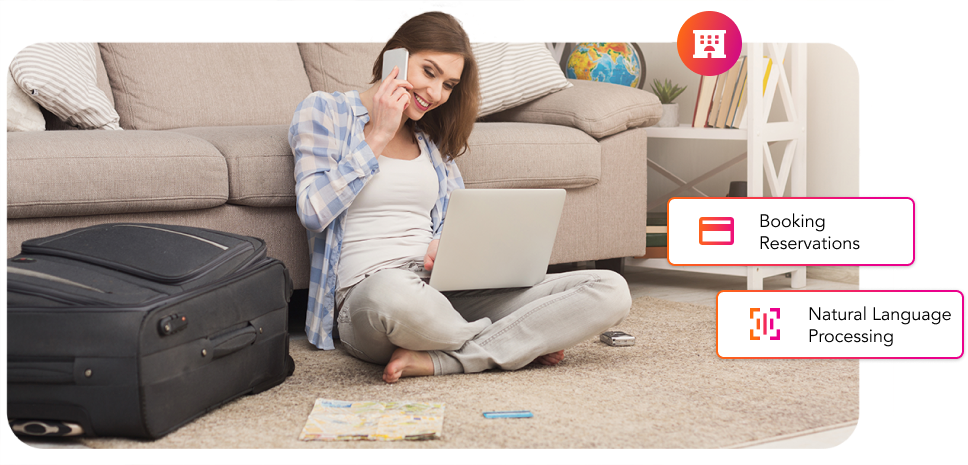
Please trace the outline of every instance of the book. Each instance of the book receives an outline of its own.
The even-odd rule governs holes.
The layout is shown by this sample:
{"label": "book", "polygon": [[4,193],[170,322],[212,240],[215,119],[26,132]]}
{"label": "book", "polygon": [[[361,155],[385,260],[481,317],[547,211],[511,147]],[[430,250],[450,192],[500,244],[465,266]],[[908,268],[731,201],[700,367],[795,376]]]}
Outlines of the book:
{"label": "book", "polygon": [[694,127],[704,127],[707,115],[709,113],[714,91],[716,87],[717,76],[701,76],[692,125]]}
{"label": "book", "polygon": [[[764,63],[764,70],[762,94],[764,97],[764,101],[772,101],[774,96],[779,73],[778,67],[773,67],[771,58],[763,57]],[[733,127],[742,128],[747,128],[747,114],[745,105],[742,101],[740,105],[744,105],[742,111],[738,111],[740,121]],[[763,115],[768,118],[769,115]],[[769,90],[769,96],[767,94]]]}
{"label": "book", "polygon": [[735,93],[731,102],[724,125],[724,127],[731,128],[744,93],[745,92],[747,77],[747,64],[745,58],[743,65],[740,69],[736,87]]}
{"label": "book", "polygon": [[748,90],[748,86],[745,82],[744,84],[742,92],[738,106],[735,113],[728,123],[727,126],[731,128],[739,128],[739,125],[745,115],[747,104]]}
{"label": "book", "polygon": [[716,88],[714,92],[712,105],[705,123],[705,127],[715,127],[715,123],[718,116],[723,94],[723,89],[725,85],[728,71],[718,76]]}
{"label": "book", "polygon": [[[743,70],[746,62],[746,57],[744,55],[732,66],[728,72],[725,86],[723,90],[723,96],[719,114],[717,117],[715,127],[718,128],[725,128],[729,108],[732,103],[734,98],[739,96],[737,89],[740,76],[740,71]],[[738,98],[736,101],[738,105]]]}
{"label": "book", "polygon": [[646,238],[646,247],[666,247],[667,243],[667,234],[668,230],[667,223],[667,216],[666,212],[649,212],[647,215]]}

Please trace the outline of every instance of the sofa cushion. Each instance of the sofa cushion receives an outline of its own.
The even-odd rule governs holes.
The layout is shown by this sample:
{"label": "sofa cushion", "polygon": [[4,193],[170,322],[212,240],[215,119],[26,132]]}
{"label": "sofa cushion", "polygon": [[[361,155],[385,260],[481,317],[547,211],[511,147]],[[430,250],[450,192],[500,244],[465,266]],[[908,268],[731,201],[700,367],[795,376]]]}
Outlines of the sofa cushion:
{"label": "sofa cushion", "polygon": [[644,127],[654,125],[662,115],[661,103],[654,94],[633,88],[607,83],[577,80],[570,80],[574,86],[511,109],[489,116],[487,121],[524,122],[563,125],[577,128],[596,138],[603,138],[634,127]]}
{"label": "sofa cushion", "polygon": [[192,135],[204,139],[216,147],[226,159],[228,169],[229,183],[228,202],[234,204],[261,207],[295,206],[294,158],[288,140],[288,125],[265,126],[213,127],[177,129],[173,131]]}
{"label": "sofa cushion", "polygon": [[214,146],[203,140],[186,134],[144,131],[46,131],[40,132],[8,133],[7,156],[8,180],[8,218],[23,218],[185,210],[215,207],[225,203],[229,191],[225,159]]}
{"label": "sofa cushion", "polygon": [[10,71],[17,84],[40,105],[71,125],[86,129],[122,129],[118,124],[119,117],[111,101],[98,86],[99,65],[97,45],[92,43],[38,43],[26,47],[16,55],[10,65]]}
{"label": "sofa cushion", "polygon": [[562,126],[519,123],[477,123],[470,137],[470,147],[467,153],[456,159],[467,188],[577,188],[597,184],[601,175],[600,146],[596,140],[579,130]]}
{"label": "sofa cushion", "polygon": [[330,93],[354,90],[364,90],[370,87],[369,83],[372,77],[372,66],[384,45],[380,43],[299,43],[298,47],[313,91],[321,91]]}
{"label": "sofa cushion", "polygon": [[[468,152],[456,160],[468,188],[569,188],[590,186],[597,183],[600,176],[600,144],[592,138],[576,129],[550,125],[497,123],[477,123],[472,134]],[[208,141],[224,155],[227,162],[229,181],[228,203],[258,207],[295,206],[294,161],[287,137],[288,126],[272,126],[183,128],[171,131],[191,135]]]}
{"label": "sofa cushion", "polygon": [[297,45],[293,43],[209,43],[195,44],[101,43],[102,56],[110,81],[121,125],[124,129],[167,129],[185,127],[288,124],[298,103],[312,92]]}

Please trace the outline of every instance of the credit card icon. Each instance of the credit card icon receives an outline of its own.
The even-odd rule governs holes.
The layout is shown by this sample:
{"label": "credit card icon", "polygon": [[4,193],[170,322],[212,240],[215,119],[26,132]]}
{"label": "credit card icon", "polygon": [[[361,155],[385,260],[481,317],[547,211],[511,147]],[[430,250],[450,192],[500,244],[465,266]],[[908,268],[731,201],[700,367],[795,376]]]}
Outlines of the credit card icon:
{"label": "credit card icon", "polygon": [[701,217],[699,220],[699,243],[702,245],[730,245],[734,243],[734,219],[731,217]]}

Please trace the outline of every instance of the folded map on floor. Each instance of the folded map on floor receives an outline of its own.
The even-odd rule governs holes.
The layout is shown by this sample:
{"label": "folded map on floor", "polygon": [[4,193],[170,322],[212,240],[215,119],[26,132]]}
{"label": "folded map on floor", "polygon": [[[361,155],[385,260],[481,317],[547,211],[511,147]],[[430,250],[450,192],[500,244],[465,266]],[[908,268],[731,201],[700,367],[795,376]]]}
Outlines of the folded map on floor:
{"label": "folded map on floor", "polygon": [[317,399],[299,438],[303,441],[343,441],[360,440],[375,441],[428,440],[441,438],[444,413],[444,403],[348,401],[325,399]]}

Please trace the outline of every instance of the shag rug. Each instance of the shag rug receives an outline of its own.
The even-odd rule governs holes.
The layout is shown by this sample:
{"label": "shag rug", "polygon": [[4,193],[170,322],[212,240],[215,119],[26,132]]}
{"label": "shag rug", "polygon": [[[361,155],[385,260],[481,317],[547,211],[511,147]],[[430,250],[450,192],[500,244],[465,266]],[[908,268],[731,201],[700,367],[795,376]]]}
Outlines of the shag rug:
{"label": "shag rug", "polygon": [[[723,360],[716,355],[714,308],[642,297],[634,301],[629,317],[616,328],[637,337],[634,347],[610,347],[593,338],[566,352],[564,361],[556,366],[531,365],[515,372],[491,371],[482,373],[436,377],[406,378],[391,386],[380,380],[383,367],[359,361],[341,350],[321,351],[312,347],[304,337],[292,339],[290,351],[296,363],[296,373],[281,385],[259,394],[235,400],[156,441],[106,438],[80,440],[92,448],[722,448],[857,421],[859,413],[859,366],[856,360]],[[442,402],[446,404],[443,434],[440,440],[409,442],[302,442],[297,439],[317,398],[356,400]],[[535,416],[528,419],[484,419],[481,412],[494,410],[531,410]]]}

